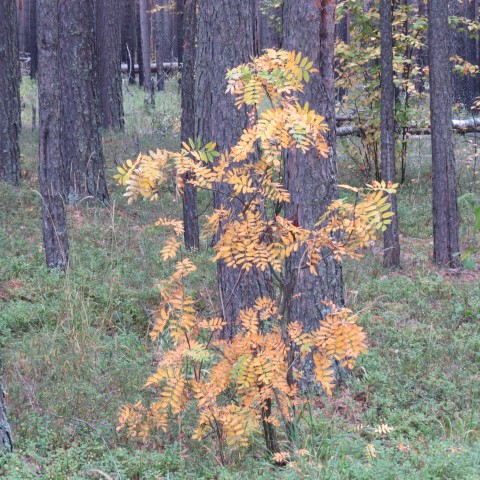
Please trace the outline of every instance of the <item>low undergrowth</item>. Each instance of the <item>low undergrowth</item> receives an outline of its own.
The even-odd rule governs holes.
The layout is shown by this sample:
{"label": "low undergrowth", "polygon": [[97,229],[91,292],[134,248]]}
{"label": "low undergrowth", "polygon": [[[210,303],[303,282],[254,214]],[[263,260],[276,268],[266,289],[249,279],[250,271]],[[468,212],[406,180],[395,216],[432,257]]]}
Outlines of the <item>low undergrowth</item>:
{"label": "low undergrowth", "polygon": [[[426,145],[411,145],[407,183],[399,191],[403,269],[395,272],[383,271],[380,247],[359,262],[344,265],[348,306],[360,312],[361,325],[369,333],[369,354],[361,357],[352,377],[330,397],[316,397],[314,409],[303,411],[299,423],[303,451],[291,454],[283,467],[274,467],[270,459],[259,454],[260,436],[244,454],[232,458],[228,466],[222,467],[204,444],[189,440],[194,422],[188,411],[176,429],[155,438],[146,446],[128,440],[116,430],[119,406],[151,398],[151,392],[142,388],[146,377],[154,371],[154,351],[148,337],[150,313],[159,300],[155,282],[172,274],[161,259],[163,233],[151,226],[156,219],[178,213],[180,205],[173,188],[165,187],[159,202],[127,205],[120,190],[111,183],[112,203],[108,208],[84,205],[69,209],[69,224],[72,243],[72,267],[66,277],[47,271],[43,265],[39,197],[37,192],[35,135],[25,127],[22,142],[26,179],[19,191],[1,184],[0,231],[0,341],[4,382],[8,392],[8,411],[15,437],[16,451],[0,458],[0,477],[12,479],[157,479],[164,478],[221,479],[260,478],[373,479],[476,479],[480,468],[479,430],[480,274],[478,270],[442,271],[431,266],[431,229],[428,153]],[[155,110],[143,103],[143,95],[132,88],[127,96],[127,134],[105,137],[105,150],[110,174],[118,162],[134,155],[139,149],[178,146],[178,101],[175,81],[169,82],[166,94],[158,95]],[[193,256],[199,270],[193,275],[193,293],[200,308],[215,307],[215,267],[205,249]],[[478,197],[478,186],[460,160],[461,189]],[[462,209],[462,233],[464,244],[472,242],[471,213],[465,205]],[[23,84],[24,99],[35,93],[33,84]],[[201,197],[200,212],[208,208],[208,199]],[[464,151],[466,143],[458,139],[457,154]],[[29,124],[29,108],[24,109],[24,126]]]}

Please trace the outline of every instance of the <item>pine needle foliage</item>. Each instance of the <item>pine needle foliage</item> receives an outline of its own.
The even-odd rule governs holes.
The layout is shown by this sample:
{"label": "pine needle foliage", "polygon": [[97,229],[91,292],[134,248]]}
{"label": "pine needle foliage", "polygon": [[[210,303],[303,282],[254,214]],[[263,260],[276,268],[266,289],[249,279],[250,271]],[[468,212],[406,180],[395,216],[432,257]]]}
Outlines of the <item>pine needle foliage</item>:
{"label": "pine needle foliage", "polygon": [[[296,52],[267,50],[265,54],[227,72],[227,93],[235,96],[237,108],[246,107],[250,122],[231,151],[218,152],[214,143],[202,144],[200,140],[184,142],[180,152],[157,151],[139,155],[135,162],[128,161],[118,169],[117,181],[125,187],[129,200],[156,198],[159,189],[169,175],[175,172],[180,192],[187,172],[195,187],[211,190],[223,188],[230,193],[230,202],[241,202],[240,213],[234,215],[228,205],[216,210],[208,218],[205,234],[217,236],[213,261],[221,261],[240,272],[255,268],[270,271],[278,281],[278,298],[259,297],[253,306],[240,311],[237,331],[232,340],[222,340],[219,334],[226,323],[220,315],[207,317],[198,310],[188,290],[188,276],[197,269],[189,258],[178,260],[172,278],[159,283],[160,303],[155,313],[150,338],[162,346],[156,372],[151,375],[145,386],[158,390],[157,401],[148,407],[141,404],[127,405],[121,411],[118,430],[126,429],[130,436],[146,441],[152,428],[167,430],[171,420],[193,405],[198,415],[193,439],[216,438],[220,460],[225,462],[227,449],[238,450],[248,445],[254,433],[263,429],[268,449],[273,453],[276,447],[273,432],[275,427],[291,425],[295,420],[296,407],[303,401],[296,386],[302,372],[297,369],[305,355],[313,353],[317,381],[329,396],[335,386],[333,361],[351,369],[359,355],[367,351],[365,333],[350,310],[328,304],[329,314],[316,331],[305,333],[300,319],[286,319],[282,305],[283,288],[287,283],[284,260],[300,249],[305,251],[300,268],[308,268],[314,276],[323,255],[360,258],[362,249],[371,244],[390,222],[391,214],[385,193],[394,191],[395,185],[374,182],[364,190],[344,186],[354,192],[355,203],[340,199],[335,201],[312,229],[301,228],[277,213],[274,206],[289,202],[289,192],[281,185],[282,155],[286,149],[316,150],[319,163],[329,152],[323,135],[327,129],[323,118],[306,104],[301,106],[296,95],[315,72],[312,62]],[[178,220],[160,219],[157,225],[172,232],[162,250],[164,261],[173,261],[179,254],[183,226]]]}

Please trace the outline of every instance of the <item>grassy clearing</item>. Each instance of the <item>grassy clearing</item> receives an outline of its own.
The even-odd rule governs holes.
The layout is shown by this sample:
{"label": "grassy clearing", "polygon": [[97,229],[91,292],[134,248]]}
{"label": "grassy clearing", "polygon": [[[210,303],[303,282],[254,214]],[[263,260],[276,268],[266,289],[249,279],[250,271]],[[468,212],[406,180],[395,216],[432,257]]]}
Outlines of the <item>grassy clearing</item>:
{"label": "grassy clearing", "polygon": [[[403,270],[389,274],[382,269],[380,248],[374,248],[362,261],[344,265],[349,307],[358,311],[370,339],[370,353],[361,359],[353,377],[330,398],[317,398],[313,410],[304,412],[300,425],[302,444],[311,454],[297,458],[291,467],[275,469],[262,454],[261,438],[254,439],[253,447],[226,467],[219,466],[205,442],[200,445],[187,439],[192,420],[187,415],[182,426],[156,439],[147,447],[128,441],[115,430],[118,409],[121,404],[149,398],[149,393],[141,388],[152,369],[155,351],[148,339],[149,315],[157,300],[156,280],[165,278],[171,267],[161,261],[162,233],[150,226],[158,216],[179,215],[180,207],[173,188],[166,188],[158,202],[127,205],[119,189],[111,184],[112,204],[108,209],[86,206],[68,209],[73,266],[66,277],[45,270],[41,242],[40,203],[37,188],[35,135],[29,129],[35,86],[26,80],[21,88],[24,105],[22,148],[26,181],[19,191],[0,184],[0,243],[3,249],[0,264],[0,339],[4,370],[3,378],[9,392],[9,414],[14,430],[17,452],[0,458],[0,477],[12,479],[99,479],[103,471],[115,479],[205,478],[232,479],[258,478],[375,479],[477,479],[480,468],[479,419],[480,284],[478,270],[443,273],[430,265],[431,231],[428,142],[412,141],[407,184],[400,191],[400,217],[404,263]],[[126,95],[126,134],[108,134],[104,140],[110,178],[116,163],[135,156],[139,149],[162,147],[174,148],[179,144],[177,83],[170,81],[166,93],[158,96],[155,109],[144,102],[143,95],[132,87]],[[191,286],[206,309],[214,305],[215,268],[205,251],[195,254],[200,267]],[[472,146],[461,136],[457,140],[462,194],[470,191],[478,199],[479,189],[471,174]],[[462,233],[464,244],[472,243],[471,212],[462,204]],[[395,430],[383,436],[372,432],[380,424],[387,424]],[[343,175],[342,182],[353,181],[351,172]],[[349,171],[343,159],[340,171]],[[209,205],[205,196],[201,210]]]}

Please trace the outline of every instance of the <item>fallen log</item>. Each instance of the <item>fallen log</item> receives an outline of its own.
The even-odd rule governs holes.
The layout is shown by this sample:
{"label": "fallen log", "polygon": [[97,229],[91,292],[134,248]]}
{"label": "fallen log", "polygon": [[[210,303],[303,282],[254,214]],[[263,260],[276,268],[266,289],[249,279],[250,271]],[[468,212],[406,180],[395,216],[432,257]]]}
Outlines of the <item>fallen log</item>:
{"label": "fallen log", "polygon": [[[163,68],[166,73],[171,73],[176,72],[179,68],[178,62],[167,62],[163,63]],[[121,69],[122,73],[127,74],[129,73],[129,69],[128,64],[124,63],[121,64]],[[155,63],[151,63],[151,73],[156,74],[157,72],[157,64]],[[139,74],[140,70],[138,64],[134,64],[134,72],[135,74]]]}
{"label": "fallen log", "polygon": [[[475,132],[480,133],[480,117],[474,117],[470,119],[452,119],[452,128],[456,134],[476,133]],[[365,134],[366,128],[362,126],[350,125],[336,128],[336,137],[361,136]],[[431,131],[429,126],[423,127],[416,125],[411,125],[407,127],[407,133],[410,135],[430,135]]]}

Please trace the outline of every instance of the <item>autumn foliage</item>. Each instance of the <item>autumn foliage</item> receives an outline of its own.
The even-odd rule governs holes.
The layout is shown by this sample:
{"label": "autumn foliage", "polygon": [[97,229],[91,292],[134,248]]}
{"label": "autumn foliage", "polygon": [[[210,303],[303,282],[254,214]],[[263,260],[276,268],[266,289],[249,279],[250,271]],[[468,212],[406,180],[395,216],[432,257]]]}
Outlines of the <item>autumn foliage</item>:
{"label": "autumn foliage", "polygon": [[[229,201],[209,215],[204,235],[216,237],[214,261],[223,262],[241,273],[254,268],[271,271],[278,291],[276,298],[258,298],[253,306],[245,306],[238,317],[236,335],[227,341],[220,336],[224,324],[222,315],[206,316],[198,310],[188,287],[189,275],[197,269],[191,258],[179,258],[183,228],[181,221],[161,218],[156,225],[171,232],[162,250],[164,261],[177,260],[172,278],[159,283],[160,299],[150,336],[159,348],[157,371],[148,379],[146,386],[158,390],[157,399],[150,405],[126,405],[121,412],[119,429],[126,429],[129,435],[145,442],[153,429],[168,429],[171,417],[180,416],[193,406],[197,413],[197,423],[193,438],[199,440],[211,435],[216,439],[220,457],[223,461],[226,448],[238,449],[248,444],[254,433],[263,429],[269,450],[275,448],[272,432],[281,425],[288,430],[303,399],[296,384],[302,373],[302,358],[313,354],[317,382],[328,395],[335,386],[334,361],[351,369],[359,355],[367,351],[365,334],[351,310],[328,304],[329,314],[314,332],[304,332],[301,318],[289,318],[285,311],[286,279],[285,260],[294,252],[303,252],[300,268],[308,269],[313,276],[324,255],[359,258],[363,248],[368,246],[389,223],[391,215],[385,194],[396,187],[373,182],[365,191],[348,187],[355,199],[353,203],[338,198],[311,230],[302,228],[282,216],[278,207],[289,201],[289,193],[282,185],[282,154],[286,149],[317,150],[319,162],[330,153],[323,135],[327,128],[322,117],[306,105],[299,104],[296,94],[315,72],[311,61],[293,52],[268,50],[264,55],[227,72],[227,93],[234,95],[238,109],[245,109],[249,124],[231,151],[218,152],[214,143],[203,144],[198,140],[184,143],[180,152],[157,151],[139,155],[136,161],[129,161],[119,169],[117,180],[124,186],[130,202],[140,198],[155,199],[165,180],[175,174],[180,192],[185,174],[189,173],[190,182],[198,188],[224,192]],[[236,202],[242,206],[234,211],[228,202]]]}

